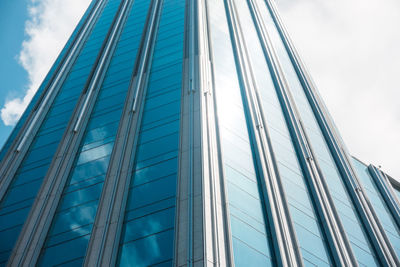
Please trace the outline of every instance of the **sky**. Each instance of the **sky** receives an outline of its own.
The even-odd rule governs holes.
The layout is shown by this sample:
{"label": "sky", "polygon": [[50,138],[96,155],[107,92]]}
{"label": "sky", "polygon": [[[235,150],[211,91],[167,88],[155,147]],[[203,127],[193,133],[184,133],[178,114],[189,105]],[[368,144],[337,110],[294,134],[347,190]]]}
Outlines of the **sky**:
{"label": "sky", "polygon": [[0,96],[0,147],[4,144],[13,127],[31,99],[64,45],[89,4],[90,0],[0,0]]}
{"label": "sky", "polygon": [[396,0],[275,0],[283,20],[295,45],[307,67],[317,87],[333,118],[350,153],[365,163],[371,163],[382,168],[386,172],[394,178],[400,179],[400,33],[399,29],[400,21],[400,1]]}
{"label": "sky", "polygon": [[[27,4],[27,0],[15,0],[11,1],[0,1],[0,81],[0,108],[4,105],[6,100],[11,99],[19,95],[24,93],[24,90],[28,76],[26,70],[18,62],[18,55],[21,49],[21,46],[25,36],[24,34],[25,22],[28,16]],[[0,121],[0,148],[8,136],[12,128],[11,126],[6,127],[3,121]]]}
{"label": "sky", "polygon": [[[396,0],[275,0],[283,20],[296,47],[309,70],[351,154],[365,162],[379,166],[391,176],[400,179],[400,87],[398,80],[400,76],[400,32],[397,27],[400,23],[400,2]],[[0,0],[0,99],[0,146],[2,146],[22,112],[38,87],[91,0]]]}

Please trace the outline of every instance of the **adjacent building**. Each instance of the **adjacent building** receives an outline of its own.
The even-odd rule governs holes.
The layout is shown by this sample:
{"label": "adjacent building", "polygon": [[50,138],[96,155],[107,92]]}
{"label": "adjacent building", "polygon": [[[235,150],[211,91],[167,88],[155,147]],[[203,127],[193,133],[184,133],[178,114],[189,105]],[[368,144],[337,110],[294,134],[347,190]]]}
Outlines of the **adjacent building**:
{"label": "adjacent building", "polygon": [[0,265],[17,266],[336,266],[400,266],[400,184],[379,169],[350,156],[310,77],[294,47],[271,0],[93,0],[91,4],[0,152]]}

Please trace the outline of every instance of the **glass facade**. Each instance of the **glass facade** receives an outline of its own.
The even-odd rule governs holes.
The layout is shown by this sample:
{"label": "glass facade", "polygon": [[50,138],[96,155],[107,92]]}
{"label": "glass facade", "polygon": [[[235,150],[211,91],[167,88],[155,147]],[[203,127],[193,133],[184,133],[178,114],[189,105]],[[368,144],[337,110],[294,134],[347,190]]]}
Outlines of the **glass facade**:
{"label": "glass facade", "polygon": [[370,201],[373,206],[376,213],[385,231],[385,232],[397,254],[400,255],[400,230],[394,219],[377,186],[373,178],[368,170],[368,166],[365,165],[360,161],[354,158],[353,161],[355,169],[366,192]]}
{"label": "glass facade", "polygon": [[[323,126],[337,134],[329,125],[321,125],[320,115],[329,123],[330,117],[325,110],[318,112],[323,100],[310,101],[309,83],[293,49],[271,0],[97,0],[91,4],[0,152],[0,266],[10,265],[67,266],[96,265],[106,259],[106,265],[133,266],[176,266],[178,262],[203,265],[219,265],[223,261],[235,266],[331,266],[335,265],[400,266],[400,216],[390,205],[399,201],[400,192],[388,179],[377,180],[370,167],[331,146],[331,142],[344,146],[340,138],[327,139]],[[190,122],[196,132],[188,143],[187,118],[201,113],[201,121]],[[194,196],[178,187],[194,185],[201,187]],[[312,173],[305,164],[311,160],[317,171]],[[349,175],[344,175],[343,163],[354,171]],[[187,142],[193,157],[188,160],[185,146]],[[219,236],[209,235],[209,224]],[[189,95],[193,101],[190,107],[185,103]],[[189,239],[201,236],[201,243]],[[190,201],[197,196],[204,202]],[[190,242],[186,249],[178,245]],[[338,153],[345,162],[337,161]],[[340,240],[332,239],[333,231]],[[184,174],[196,170],[189,177]],[[285,207],[283,211],[272,207]]]}
{"label": "glass facade", "polygon": [[[3,240],[8,240],[3,243],[1,250],[3,264],[9,256],[21,229],[28,215],[32,205],[38,192],[67,125],[75,105],[84,86],[100,48],[102,41],[107,33],[106,28],[113,18],[118,7],[119,1],[110,1],[104,9],[84,46],[60,89],[46,116],[16,173],[6,193],[1,200],[0,207],[0,235]],[[51,76],[54,67],[47,76]],[[17,129],[22,122],[22,121],[17,124]],[[21,120],[25,119],[24,115]]]}
{"label": "glass facade", "polygon": [[240,24],[243,25],[242,29],[246,34],[246,45],[247,45],[254,75],[259,91],[264,119],[269,132],[279,171],[287,197],[292,219],[294,223],[300,246],[304,262],[320,266],[330,265],[329,253],[326,247],[323,234],[310,197],[304,177],[302,173],[290,135],[288,127],[285,122],[285,118],[278,99],[271,76],[264,75],[269,71],[266,57],[261,46],[261,42],[258,38],[257,32],[253,22],[254,12],[252,17],[250,2],[235,1],[239,12]]}
{"label": "glass facade", "polygon": [[123,266],[171,266],[173,258],[175,214],[176,190],[178,167],[182,81],[185,2],[178,0],[163,0],[161,6],[160,19],[154,48],[149,77],[145,94],[143,114],[137,144],[134,168],[129,189],[129,194],[124,216],[123,227],[119,248],[118,265]]}
{"label": "glass facade", "polygon": [[363,265],[368,265],[376,261],[376,257],[364,229],[363,228],[354,206],[346,190],[345,185],[322,134],[322,133],[305,94],[304,89],[301,83],[274,21],[271,16],[268,7],[264,4],[260,2],[259,6],[263,15],[263,19],[280,62],[296,106],[299,112],[312,147],[315,151],[315,155],[338,211],[340,217],[358,262]]}
{"label": "glass facade", "polygon": [[273,254],[271,250],[271,238],[268,225],[259,190],[259,182],[255,168],[247,126],[238,75],[235,66],[235,62],[226,13],[226,6],[223,1],[207,0],[209,11],[212,52],[214,67],[214,78],[220,141],[222,153],[222,159],[227,188],[227,201],[229,206],[234,262],[236,266],[272,266],[274,262]]}
{"label": "glass facade", "polygon": [[[47,236],[47,240],[42,250],[40,265],[46,266],[67,263],[81,264],[84,259],[85,252],[91,233],[110,158],[127,92],[142,34],[144,24],[149,8],[149,2],[137,0],[133,3],[127,20],[102,84],[80,146],[68,181],[65,187],[50,230]],[[119,1],[113,1],[116,8]],[[54,257],[55,253],[61,257]]]}

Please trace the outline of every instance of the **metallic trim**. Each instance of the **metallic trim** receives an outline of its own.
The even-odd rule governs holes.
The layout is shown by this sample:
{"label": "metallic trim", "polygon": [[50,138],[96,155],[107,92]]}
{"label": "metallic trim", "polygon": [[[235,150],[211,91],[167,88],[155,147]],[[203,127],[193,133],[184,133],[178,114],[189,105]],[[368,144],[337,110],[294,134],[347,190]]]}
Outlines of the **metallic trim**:
{"label": "metallic trim", "polygon": [[348,156],[341,139],[336,131],[332,121],[320,97],[316,92],[315,86],[312,81],[306,69],[293,45],[278,13],[275,4],[272,0],[265,0],[267,6],[281,36],[283,42],[292,61],[294,67],[297,73],[315,116],[325,138],[327,144],[344,181],[352,200],[365,227],[375,249],[379,256],[378,259],[385,261],[381,263],[393,266],[400,265],[393,248],[388,240],[384,231],[373,209],[370,208],[370,204],[368,199],[358,180],[357,176],[353,170]]}
{"label": "metallic trim", "polygon": [[400,199],[395,192],[395,190],[398,191],[400,191],[400,182],[395,179],[382,171],[381,170],[382,175],[386,178],[388,183],[390,184],[389,188],[392,196],[396,203],[400,206]]}
{"label": "metallic trim", "polygon": [[[223,154],[221,142],[216,94],[215,77],[215,70],[213,64],[213,49],[210,34],[210,26],[209,7],[211,0],[206,0],[204,7],[203,17],[207,27],[198,32],[203,33],[203,41],[198,44],[202,47],[198,50],[204,53],[201,72],[203,84],[202,88],[204,96],[203,100],[204,110],[203,125],[202,129],[205,131],[203,135],[204,141],[207,145],[207,149],[203,150],[203,157],[208,158],[202,163],[208,163],[204,167],[209,169],[205,172],[204,187],[209,190],[204,190],[204,194],[211,196],[203,198],[210,207],[204,207],[204,213],[211,211],[211,221],[205,219],[206,235],[207,235],[206,242],[211,239],[211,243],[206,244],[207,249],[206,254],[207,263],[212,263],[213,259],[218,260],[214,265],[223,266],[234,266],[234,260],[232,242],[232,237],[227,189],[223,165]],[[208,234],[208,229],[213,232]]]}
{"label": "metallic trim", "polygon": [[395,197],[394,198],[394,193],[391,185],[387,178],[379,169],[372,165],[368,165],[368,170],[376,185],[391,213],[391,214],[397,225],[400,229],[400,207]]}
{"label": "metallic trim", "polygon": [[68,72],[78,56],[81,49],[105,5],[106,0],[98,0],[97,5],[93,6],[90,14],[86,19],[75,39],[68,50],[59,66],[53,75],[52,79],[48,83],[47,87],[44,91],[41,100],[44,96],[44,100],[37,103],[37,105],[33,110],[21,128],[19,133],[3,159],[0,166],[0,177],[3,177],[0,181],[0,202],[4,197],[8,188],[12,182],[16,172],[27,152],[49,109],[64,81]]}
{"label": "metallic trim", "polygon": [[260,15],[260,10],[257,4],[252,0],[247,0],[251,10],[256,27],[265,55],[270,66],[272,78],[275,82],[275,88],[283,110],[286,120],[300,164],[302,167],[305,180],[311,192],[311,196],[314,200],[314,206],[319,218],[320,224],[327,238],[329,247],[333,257],[334,262],[338,265],[354,265],[356,262],[348,241],[340,221],[327,187],[321,173],[319,165],[314,156],[314,153],[309,141],[295,104],[292,97],[286,81],[277,56],[275,53],[263,21]]}
{"label": "metallic trim", "polygon": [[350,248],[347,238],[343,233],[343,227],[341,224],[326,185],[321,177],[323,176],[316,160],[315,161],[313,150],[309,143],[308,139],[292,97],[289,90],[278,60],[261,17],[259,8],[254,1],[248,0],[248,2],[265,55],[269,62],[272,77],[275,82],[275,86],[286,120],[300,164],[302,167],[305,180],[310,190],[310,195],[314,200],[314,207],[319,218],[320,224],[325,233],[334,262],[338,265],[350,265],[356,262]]}
{"label": "metallic trim", "polygon": [[383,174],[388,180],[392,186],[392,188],[397,190],[400,191],[400,182],[387,174],[383,172],[382,172]]}
{"label": "metallic trim", "polygon": [[264,202],[264,208],[268,210],[267,215],[269,217],[270,226],[273,238],[273,246],[275,250],[277,263],[281,266],[303,266],[303,262],[301,256],[293,223],[290,216],[288,205],[278,172],[272,153],[272,148],[266,130],[263,126],[264,122],[262,116],[258,97],[256,91],[257,86],[254,79],[249,60],[247,49],[243,40],[244,37],[238,22],[236,7],[232,0],[225,0],[226,8],[229,13],[228,19],[231,33],[235,56],[238,66],[243,97],[247,120],[250,121],[250,137],[253,141],[253,152],[256,156],[258,175],[260,177],[262,191]]}
{"label": "metallic trim", "polygon": [[[85,88],[76,107],[59,146],[47,173],[38,195],[21,232],[9,262],[8,266],[31,265],[35,264],[39,258],[40,252],[50,227],[65,185],[75,158],[69,155],[76,155],[93,107],[113,53],[118,39],[122,30],[122,19],[126,20],[128,7],[131,0],[122,1],[116,13],[107,35],[105,38],[87,83],[89,91]],[[74,127],[81,119],[84,129],[77,129],[80,131],[75,132]]]}
{"label": "metallic trim", "polygon": [[[198,115],[200,140],[198,146],[195,139],[195,148],[200,145],[200,158],[198,161],[202,163],[201,170],[201,193],[202,197],[201,208],[203,216],[202,219],[202,244],[200,244],[203,248],[203,262],[202,266],[233,266],[233,257],[229,219],[228,204],[226,198],[226,194],[221,157],[221,151],[218,134],[218,128],[215,99],[213,80],[213,75],[211,53],[211,46],[209,32],[208,1],[196,1],[197,30],[195,38],[193,58],[192,60],[197,68],[197,75],[188,92],[195,91],[196,108],[195,110]],[[195,242],[194,247],[198,246]],[[196,180],[195,184],[199,184]]]}
{"label": "metallic trim", "polygon": [[[141,46],[136,59],[134,70],[119,127],[116,140],[110,161],[97,213],[84,264],[86,266],[114,266],[117,261],[119,242],[122,230],[124,215],[132,173],[138,138],[137,139],[144,106],[143,100],[146,94],[146,88],[150,65],[153,50],[160,17],[160,12],[163,0],[152,0],[146,23],[147,30],[142,34]],[[136,99],[138,104],[137,108],[137,112],[132,112],[131,108]]]}
{"label": "metallic trim", "polygon": [[[199,143],[200,139],[199,131],[194,132],[194,128],[200,129],[199,126],[200,119],[194,120],[194,116],[199,117],[198,107],[195,113],[194,106],[198,106],[199,98],[199,92],[193,89],[197,84],[195,56],[195,46],[197,30],[195,8],[198,1],[186,1],[185,17],[184,60],[183,62],[181,102],[180,125],[179,163],[178,172],[176,206],[174,257],[174,266],[193,266],[194,262],[203,261],[203,246],[198,246],[196,253],[197,258],[194,260],[194,242],[201,240],[202,235],[202,220],[203,216],[201,208],[197,209],[202,205],[194,205],[194,197],[200,204],[202,200],[202,192],[201,179],[202,177],[200,160],[194,163],[193,158],[200,158],[201,151],[199,147],[194,148],[194,142]],[[194,234],[201,235],[195,241]],[[198,185],[195,190],[194,183]],[[196,227],[197,233],[193,232]],[[196,196],[194,192],[196,189]]]}

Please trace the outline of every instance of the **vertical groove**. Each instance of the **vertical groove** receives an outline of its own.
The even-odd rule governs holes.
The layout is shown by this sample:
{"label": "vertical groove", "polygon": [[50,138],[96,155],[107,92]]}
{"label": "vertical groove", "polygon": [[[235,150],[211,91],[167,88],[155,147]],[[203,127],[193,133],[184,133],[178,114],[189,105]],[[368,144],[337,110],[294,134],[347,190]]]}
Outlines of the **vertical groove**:
{"label": "vertical groove", "polygon": [[253,75],[250,68],[247,56],[247,51],[242,40],[242,34],[237,21],[237,17],[234,3],[228,0],[227,6],[230,13],[231,27],[236,56],[243,85],[242,85],[245,98],[244,102],[247,109],[251,135],[254,143],[253,153],[256,155],[259,175],[261,178],[263,190],[263,197],[266,202],[263,206],[269,210],[271,224],[270,229],[274,235],[274,246],[278,263],[283,266],[289,265],[292,266],[303,266],[302,260],[297,239],[291,218],[289,213],[288,204],[285,198],[282,186],[278,178],[278,174],[272,153],[272,149],[268,143],[260,113],[260,107],[254,91],[256,87]]}
{"label": "vertical groove", "polygon": [[386,242],[387,238],[380,223],[376,218],[374,211],[368,208],[369,203],[368,199],[363,190],[359,185],[358,179],[352,168],[346,152],[341,144],[337,134],[333,134],[334,130],[332,122],[328,123],[329,117],[325,111],[320,107],[323,107],[322,101],[315,92],[313,84],[293,45],[284,27],[276,9],[274,2],[270,0],[266,0],[267,5],[271,12],[271,14],[280,34],[295,69],[303,86],[305,92],[315,116],[322,131],[331,153],[338,167],[347,187],[349,193],[365,226],[377,253],[380,255],[380,258],[390,265],[396,265],[400,264],[390,243]]}
{"label": "vertical groove", "polygon": [[84,266],[112,266],[116,264],[120,237],[122,228],[124,213],[132,171],[141,117],[143,116],[143,99],[144,98],[148,75],[148,64],[152,57],[152,51],[154,47],[155,38],[157,31],[162,0],[152,0],[145,24],[140,46],[136,60],[127,98],[124,105],[123,114],[121,118],[117,135],[116,142],[114,146],[106,176],[106,180],[100,200],[99,207],[95,220],[93,233],[90,239]]}
{"label": "vertical groove", "polygon": [[322,131],[331,153],[341,174],[344,179],[347,189],[366,228],[373,245],[376,251],[380,256],[379,258],[390,265],[399,265],[400,263],[396,256],[393,248],[389,242],[387,242],[387,238],[380,223],[376,218],[376,215],[373,210],[369,209],[369,201],[360,184],[356,175],[352,169],[351,164],[345,150],[337,133],[336,134],[332,122],[328,122],[330,118],[328,114],[323,107],[322,101],[315,92],[315,88],[288,35],[286,30],[278,14],[275,4],[272,0],[266,0],[267,5],[270,10],[271,15],[277,27],[295,69],[297,73],[318,123]]}
{"label": "vertical groove", "polygon": [[204,265],[221,266],[233,266],[233,256],[231,238],[230,240],[231,232],[229,224],[229,215],[223,171],[221,155],[221,146],[219,142],[218,123],[218,118],[216,115],[216,103],[212,72],[211,44],[209,28],[209,19],[207,1],[198,1],[198,56],[199,71],[198,71],[199,93],[201,97],[200,116],[202,137],[201,142],[202,147],[203,189],[203,212],[204,216],[203,220],[204,256]]}
{"label": "vertical groove", "polygon": [[400,228],[400,208],[396,201],[395,197],[394,196],[394,192],[392,191],[390,183],[387,178],[379,169],[372,165],[368,165],[368,171],[372,177],[378,189],[390,211],[390,212],[398,227]]}
{"label": "vertical groove", "polygon": [[[84,131],[97,97],[99,89],[106,72],[118,39],[123,27],[122,26],[126,17],[130,0],[125,0],[120,3],[103,44],[97,57],[82,94],[62,138],[52,162],[47,172],[46,176],[27,220],[20,235],[20,237],[14,250],[10,265],[17,265],[37,262],[41,248],[44,242],[55,213],[68,176],[71,170],[72,164],[75,160],[75,156],[71,157],[69,155],[76,155],[77,150],[83,136]],[[77,123],[83,125],[75,131]]]}
{"label": "vertical groove", "polygon": [[24,157],[27,152],[49,109],[68,72],[76,59],[83,45],[100,14],[105,4],[106,0],[99,0],[97,5],[93,6],[91,13],[79,31],[69,50],[67,52],[64,59],[63,59],[42,95],[40,101],[36,105],[18,134],[8,152],[1,162],[0,169],[0,177],[3,177],[0,181],[0,201],[3,199],[7,189],[11,183],[16,172]]}
{"label": "vertical groove", "polygon": [[304,173],[314,204],[317,213],[328,240],[330,250],[337,265],[345,265],[354,264],[355,261],[353,256],[346,236],[341,234],[343,228],[338,218],[330,196],[325,184],[323,183],[322,174],[320,170],[302,124],[299,118],[297,110],[289,91],[287,89],[287,84],[280,68],[279,63],[273,50],[268,34],[264,28],[262,20],[259,14],[259,10],[257,5],[254,1],[248,0],[248,2],[265,55],[270,63],[271,73],[274,78],[276,90],[281,102],[289,129]]}

